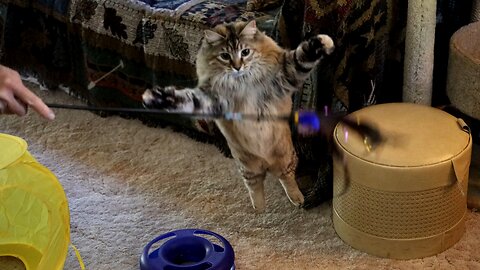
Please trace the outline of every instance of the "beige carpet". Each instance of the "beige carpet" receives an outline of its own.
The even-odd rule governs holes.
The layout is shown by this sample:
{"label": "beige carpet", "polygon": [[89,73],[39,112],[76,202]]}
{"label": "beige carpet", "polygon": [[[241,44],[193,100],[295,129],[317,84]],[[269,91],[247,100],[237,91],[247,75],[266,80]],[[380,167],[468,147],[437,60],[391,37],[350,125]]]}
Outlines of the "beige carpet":
{"label": "beige carpet", "polygon": [[[308,211],[295,208],[288,200],[278,182],[270,177],[266,187],[268,208],[265,214],[255,214],[252,210],[246,191],[231,159],[225,158],[214,146],[197,142],[181,134],[165,129],[147,127],[136,120],[128,120],[117,117],[102,118],[90,112],[56,110],[58,116],[54,122],[43,121],[31,111],[26,117],[0,116],[0,132],[11,134],[24,138],[29,144],[29,151],[43,164],[53,171],[63,185],[69,200],[71,219],[71,239],[80,250],[88,270],[123,270],[138,269],[138,262],[143,246],[156,236],[177,229],[196,227],[214,231],[226,237],[235,248],[237,269],[461,269],[480,269],[480,214],[469,211],[467,215],[465,236],[454,246],[441,254],[427,258],[405,261],[377,258],[351,248],[336,235],[331,220],[331,204],[327,203]],[[51,92],[41,91],[41,95],[45,100],[68,103],[77,101],[59,91]],[[71,249],[64,267],[69,270],[80,269]],[[0,262],[0,270],[13,269],[12,261],[4,258]]]}

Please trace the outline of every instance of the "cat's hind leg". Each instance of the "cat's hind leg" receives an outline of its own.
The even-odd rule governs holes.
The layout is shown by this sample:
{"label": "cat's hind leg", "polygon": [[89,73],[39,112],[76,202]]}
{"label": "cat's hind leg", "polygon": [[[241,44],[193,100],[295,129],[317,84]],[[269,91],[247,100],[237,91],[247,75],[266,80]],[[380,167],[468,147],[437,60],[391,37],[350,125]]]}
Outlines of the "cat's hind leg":
{"label": "cat's hind leg", "polygon": [[[264,212],[266,205],[264,190],[264,182],[266,175],[266,170],[264,169],[263,162],[260,158],[250,157],[247,159],[243,158],[242,160],[237,159],[239,166],[239,170],[243,178],[244,183],[247,188],[252,205],[256,212]],[[232,154],[236,157],[235,153]]]}
{"label": "cat's hind leg", "polygon": [[252,205],[256,212],[260,213],[265,211],[266,205],[264,190],[264,181],[266,176],[266,172],[256,174],[252,172],[244,172],[242,175],[245,184],[248,190],[250,198]]}
{"label": "cat's hind leg", "polygon": [[293,149],[287,154],[282,156],[278,162],[270,168],[272,174],[279,178],[279,181],[284,189],[290,201],[296,206],[301,207],[304,202],[304,197],[299,188],[295,178],[295,173],[297,165],[298,159]]}

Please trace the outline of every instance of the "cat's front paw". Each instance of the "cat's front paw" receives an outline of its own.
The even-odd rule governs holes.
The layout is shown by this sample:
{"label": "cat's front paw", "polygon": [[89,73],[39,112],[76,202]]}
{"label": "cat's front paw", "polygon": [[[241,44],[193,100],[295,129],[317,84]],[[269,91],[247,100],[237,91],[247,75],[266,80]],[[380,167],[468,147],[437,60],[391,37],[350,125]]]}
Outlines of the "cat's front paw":
{"label": "cat's front paw", "polygon": [[176,96],[175,92],[175,88],[173,86],[163,87],[159,86],[155,86],[151,89],[147,89],[142,95],[143,105],[146,108],[154,109],[158,109],[173,110],[177,108],[177,104],[182,101],[179,100],[181,97]]}
{"label": "cat's front paw", "polygon": [[306,56],[311,60],[315,60],[319,59],[324,55],[330,55],[334,51],[335,47],[334,42],[330,36],[322,34],[314,36],[307,40],[303,43],[302,48]]}

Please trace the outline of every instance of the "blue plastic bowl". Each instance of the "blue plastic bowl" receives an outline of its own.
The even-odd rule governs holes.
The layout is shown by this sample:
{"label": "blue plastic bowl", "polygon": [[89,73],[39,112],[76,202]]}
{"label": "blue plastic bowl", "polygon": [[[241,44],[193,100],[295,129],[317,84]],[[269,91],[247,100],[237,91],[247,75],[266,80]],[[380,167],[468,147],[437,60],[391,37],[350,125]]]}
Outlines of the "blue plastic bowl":
{"label": "blue plastic bowl", "polygon": [[[162,235],[149,242],[144,248],[143,253],[140,259],[140,270],[204,270],[208,269],[215,270],[235,270],[233,248],[227,240],[221,236],[213,232],[199,229],[183,229],[170,232]],[[150,252],[152,245],[167,238],[169,238],[158,248]],[[213,243],[203,236],[213,236],[209,238],[217,239],[217,243]]]}

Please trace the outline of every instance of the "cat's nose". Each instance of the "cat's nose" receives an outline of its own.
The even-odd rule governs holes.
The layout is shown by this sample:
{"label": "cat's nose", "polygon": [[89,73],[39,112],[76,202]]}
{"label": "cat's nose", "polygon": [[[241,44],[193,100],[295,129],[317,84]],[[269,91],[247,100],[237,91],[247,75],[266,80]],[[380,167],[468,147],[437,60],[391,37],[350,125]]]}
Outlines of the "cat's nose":
{"label": "cat's nose", "polygon": [[241,61],[233,61],[232,66],[234,70],[239,71],[240,71],[241,67],[242,69],[242,65]]}

